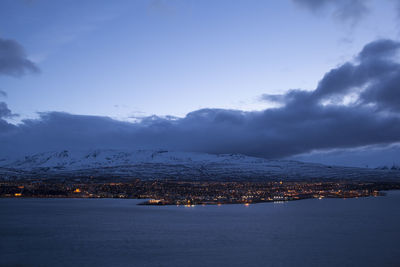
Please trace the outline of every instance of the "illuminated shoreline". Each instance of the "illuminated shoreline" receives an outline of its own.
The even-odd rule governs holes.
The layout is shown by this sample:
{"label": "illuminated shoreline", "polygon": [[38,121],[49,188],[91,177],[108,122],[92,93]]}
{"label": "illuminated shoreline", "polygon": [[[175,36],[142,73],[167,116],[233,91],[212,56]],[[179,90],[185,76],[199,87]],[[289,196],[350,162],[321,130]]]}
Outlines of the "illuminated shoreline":
{"label": "illuminated shoreline", "polygon": [[257,182],[243,181],[239,182],[225,181],[167,181],[163,180],[145,181],[137,179],[129,182],[119,183],[105,183],[66,181],[62,182],[46,181],[6,181],[0,182],[0,198],[109,198],[132,199],[141,199],[146,200],[138,205],[162,206],[167,205],[181,205],[185,206],[202,205],[241,204],[247,205],[259,203],[282,202],[306,199],[341,198],[353,198],[385,195],[382,191],[400,189],[400,183],[394,182],[324,181],[284,181],[269,181]]}

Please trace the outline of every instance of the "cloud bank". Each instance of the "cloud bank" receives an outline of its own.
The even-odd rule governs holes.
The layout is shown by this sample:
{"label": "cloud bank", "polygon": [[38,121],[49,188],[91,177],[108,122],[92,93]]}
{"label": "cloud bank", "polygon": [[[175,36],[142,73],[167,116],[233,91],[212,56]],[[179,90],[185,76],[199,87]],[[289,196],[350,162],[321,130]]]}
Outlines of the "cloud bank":
{"label": "cloud bank", "polygon": [[[400,43],[392,40],[379,40],[366,45],[353,61],[344,64],[327,72],[313,91],[295,89],[281,95],[264,95],[263,99],[280,103],[281,107],[250,112],[222,109],[203,109],[194,111],[181,118],[151,116],[134,123],[119,121],[106,117],[78,115],[56,112],[41,113],[39,119],[23,120],[21,124],[14,125],[0,119],[0,150],[2,154],[19,153],[23,154],[42,151],[65,149],[121,148],[127,149],[154,148],[215,153],[238,153],[269,158],[280,158],[317,150],[341,149],[375,145],[380,145],[400,142],[400,65],[396,59]],[[9,116],[10,112],[5,105],[0,116]]]}

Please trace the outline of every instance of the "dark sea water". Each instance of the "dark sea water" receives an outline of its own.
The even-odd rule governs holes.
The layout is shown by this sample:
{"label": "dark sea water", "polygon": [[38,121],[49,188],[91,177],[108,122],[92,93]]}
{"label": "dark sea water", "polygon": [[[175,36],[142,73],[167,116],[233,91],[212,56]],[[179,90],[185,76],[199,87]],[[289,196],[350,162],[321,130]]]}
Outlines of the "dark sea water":
{"label": "dark sea water", "polygon": [[165,207],[137,206],[138,200],[100,199],[0,199],[0,266],[400,266],[400,191],[393,191],[384,197],[349,199],[306,200],[281,203],[267,203],[248,206],[237,205],[182,207],[171,206]]}

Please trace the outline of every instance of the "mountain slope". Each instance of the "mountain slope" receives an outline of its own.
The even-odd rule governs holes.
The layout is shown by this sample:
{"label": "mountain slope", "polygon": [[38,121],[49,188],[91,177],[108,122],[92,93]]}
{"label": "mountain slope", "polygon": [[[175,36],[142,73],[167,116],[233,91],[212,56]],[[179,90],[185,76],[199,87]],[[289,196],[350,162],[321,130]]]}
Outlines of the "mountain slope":
{"label": "mountain slope", "polygon": [[35,177],[41,177],[45,178],[52,177],[92,177],[108,179],[127,179],[131,178],[152,179],[205,179],[209,180],[220,179],[232,180],[243,179],[326,179],[330,178],[345,179],[392,180],[400,177],[400,171],[378,170],[346,167],[330,166],[283,160],[270,160],[235,154],[227,154],[217,155],[201,153],[178,152],[161,150],[142,150],[132,151],[110,150],[72,151],[49,152],[26,156],[18,159],[0,159],[0,177],[30,178]]}

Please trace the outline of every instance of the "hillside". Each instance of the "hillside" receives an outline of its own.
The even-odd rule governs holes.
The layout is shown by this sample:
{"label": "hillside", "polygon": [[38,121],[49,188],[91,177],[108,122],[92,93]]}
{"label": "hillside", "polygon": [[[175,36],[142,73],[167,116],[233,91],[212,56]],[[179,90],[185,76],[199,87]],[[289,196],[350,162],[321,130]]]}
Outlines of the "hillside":
{"label": "hillside", "polygon": [[377,180],[391,180],[400,178],[400,172],[396,170],[380,170],[323,165],[284,160],[270,160],[237,154],[225,154],[217,155],[202,153],[195,153],[158,150],[139,150],[131,151],[109,150],[73,151],[64,151],[40,153],[15,159],[0,159],[0,175],[3,179],[16,178],[41,178],[90,177],[106,179],[129,179],[133,178],[148,179],[166,179],[213,180],[222,179],[226,180],[259,179],[277,179],[281,180],[288,179],[294,180],[299,179],[354,179]]}

